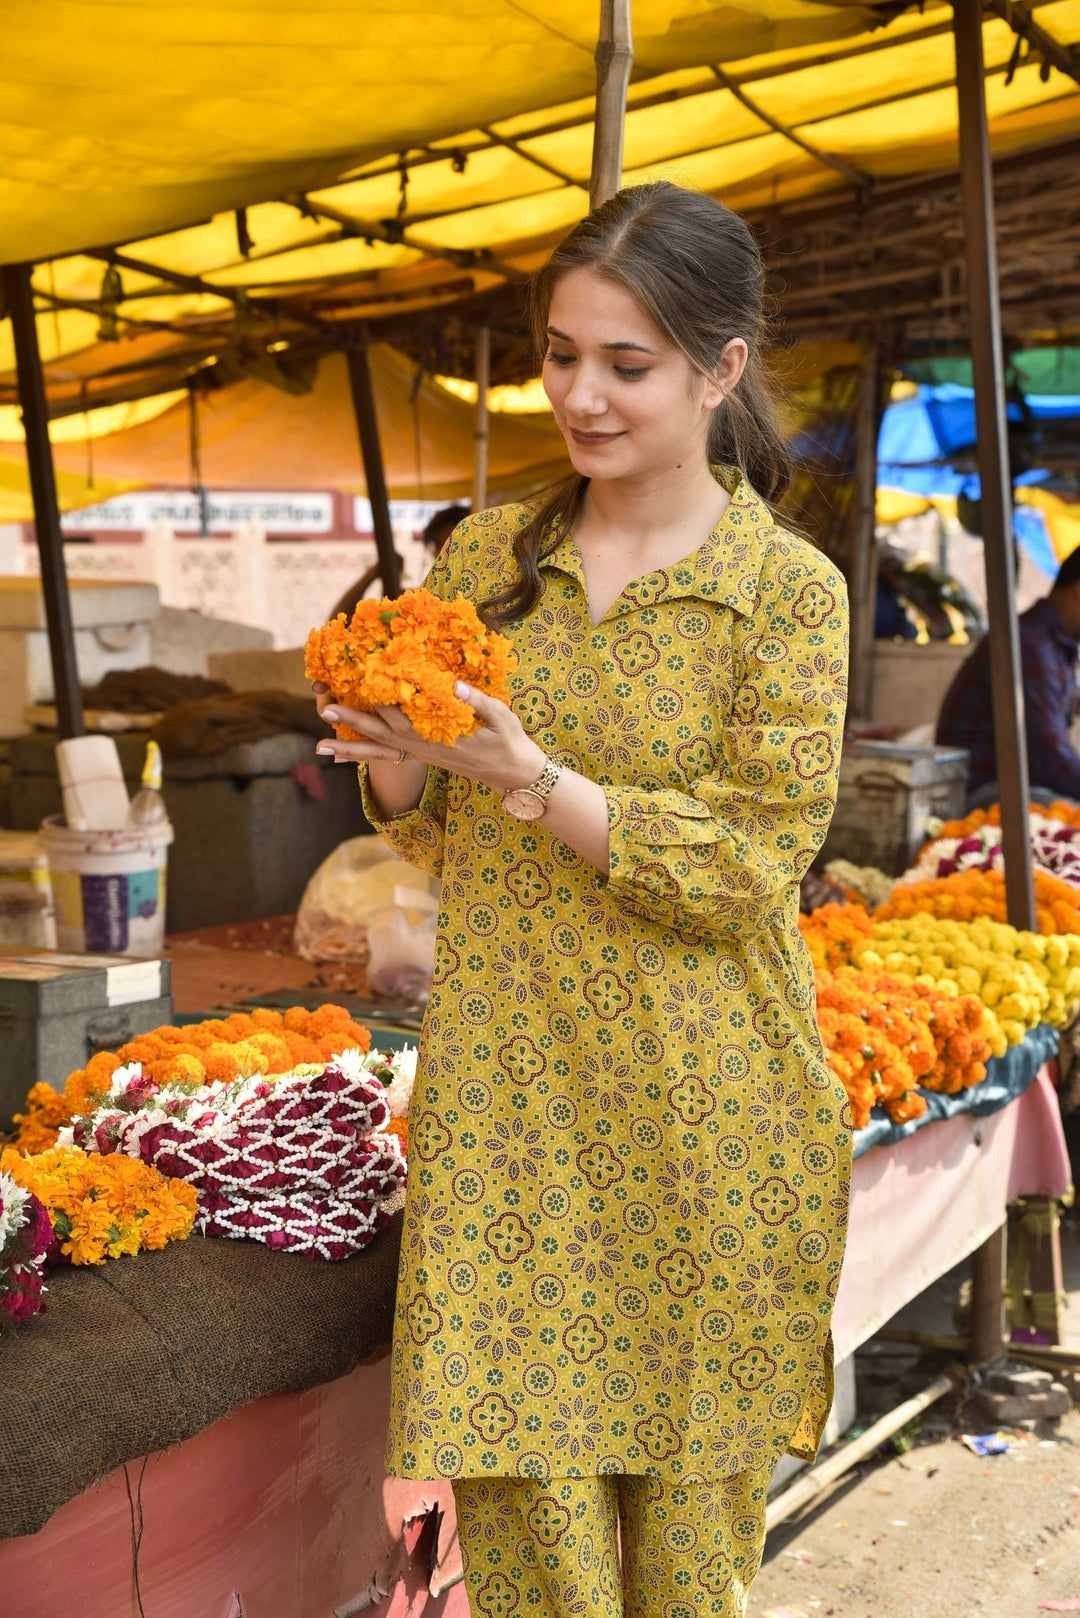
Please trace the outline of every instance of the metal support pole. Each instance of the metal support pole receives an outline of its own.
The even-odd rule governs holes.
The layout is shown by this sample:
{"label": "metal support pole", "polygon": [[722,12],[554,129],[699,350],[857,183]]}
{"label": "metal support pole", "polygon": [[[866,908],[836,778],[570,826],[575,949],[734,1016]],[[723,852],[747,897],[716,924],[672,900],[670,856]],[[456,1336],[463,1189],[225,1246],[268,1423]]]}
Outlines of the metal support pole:
{"label": "metal support pole", "polygon": [[385,595],[395,597],[400,591],[400,568],[394,546],[374,395],[366,345],[357,342],[346,349],[346,358],[363,461],[381,581]]}
{"label": "metal support pole", "polygon": [[596,208],[619,190],[621,184],[623,140],[627,92],[633,57],[631,18],[631,0],[601,0],[601,13],[596,56],[597,81],[593,148],[590,184],[590,208]]}
{"label": "metal support pole", "polygon": [[855,496],[851,585],[851,659],[850,710],[856,716],[869,720],[872,703],[873,657],[877,577],[876,513],[877,445],[880,423],[880,351],[875,343],[860,367],[856,425],[855,462]]}
{"label": "metal support pole", "polygon": [[488,397],[490,382],[491,330],[485,325],[476,330],[475,377],[477,388],[475,427],[475,454],[471,509],[475,514],[488,506],[488,478],[490,437]]}
{"label": "metal support pole", "polygon": [[993,720],[1009,922],[1019,928],[1035,930],[1035,909],[1029,829],[1029,782],[1016,603],[1003,358],[991,160],[986,108],[981,0],[953,0],[953,19],[959,124],[959,143],[977,439],[988,607]]}
{"label": "metal support pole", "polygon": [[18,390],[26,442],[26,454],[33,501],[35,526],[60,734],[64,739],[84,735],[83,707],[78,675],[73,625],[48,424],[48,414],[34,312],[31,264],[3,266],[3,295],[12,324],[18,376]]}

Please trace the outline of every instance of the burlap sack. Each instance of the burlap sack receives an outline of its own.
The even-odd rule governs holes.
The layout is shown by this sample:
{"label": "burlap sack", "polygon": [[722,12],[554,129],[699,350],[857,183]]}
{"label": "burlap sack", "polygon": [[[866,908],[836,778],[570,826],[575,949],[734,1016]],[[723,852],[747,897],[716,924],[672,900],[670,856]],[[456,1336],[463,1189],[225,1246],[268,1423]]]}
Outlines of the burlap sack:
{"label": "burlap sack", "polygon": [[336,1379],[390,1341],[401,1226],[399,1213],[362,1254],[335,1264],[271,1252],[259,1243],[192,1237],[162,1250],[91,1267],[55,1269],[48,1278],[48,1310],[15,1333],[0,1337],[0,1538],[36,1532],[56,1509],[124,1462],[190,1438],[224,1414],[264,1394],[305,1389]]}

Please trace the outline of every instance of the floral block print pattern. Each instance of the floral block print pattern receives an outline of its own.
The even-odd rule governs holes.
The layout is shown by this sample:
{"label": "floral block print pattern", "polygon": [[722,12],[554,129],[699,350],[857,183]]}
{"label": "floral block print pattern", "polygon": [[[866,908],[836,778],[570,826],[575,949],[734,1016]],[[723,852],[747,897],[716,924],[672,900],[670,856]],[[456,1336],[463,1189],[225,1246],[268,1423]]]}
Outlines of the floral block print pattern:
{"label": "floral block print pattern", "polygon": [[[720,469],[733,498],[718,527],[683,564],[638,578],[592,627],[577,546],[563,539],[542,564],[547,588],[537,608],[510,631],[518,661],[510,700],[539,745],[604,787],[610,811],[610,876],[605,878],[540,824],[513,821],[486,787],[433,769],[418,809],[377,827],[398,853],[441,878],[439,945],[410,1118],[410,1168],[395,1333],[388,1469],[405,1477],[580,1477],[608,1473],[727,1477],[770,1466],[784,1450],[812,1456],[831,1397],[830,1315],[843,1253],[850,1145],[844,1090],[825,1062],[815,1020],[812,968],[797,925],[799,880],[823,840],[834,802],[844,711],[846,616],[842,580],[819,551],[781,528],[738,474]],[[483,600],[510,579],[512,538],[529,516],[522,505],[482,512],[459,527],[428,581],[435,593]]]}
{"label": "floral block print pattern", "polygon": [[603,1618],[744,1618],[747,1590],[757,1570],[763,1545],[767,1479],[759,1470],[714,1483],[692,1475],[676,1486],[654,1477],[631,1476],[557,1481],[548,1486],[524,1480],[460,1480],[454,1487],[459,1537],[472,1618],[561,1618],[574,1613]]}

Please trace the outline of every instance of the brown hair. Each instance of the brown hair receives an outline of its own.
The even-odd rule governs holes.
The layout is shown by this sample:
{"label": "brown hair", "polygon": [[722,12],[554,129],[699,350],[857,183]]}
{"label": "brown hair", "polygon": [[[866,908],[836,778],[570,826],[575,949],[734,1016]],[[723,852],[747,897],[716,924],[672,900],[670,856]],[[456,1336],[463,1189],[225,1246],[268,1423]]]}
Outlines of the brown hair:
{"label": "brown hair", "polygon": [[[551,296],[558,280],[573,269],[588,267],[631,292],[656,324],[699,374],[713,374],[730,339],[743,337],[750,355],[740,381],[711,416],[707,444],[708,461],[738,466],[759,495],[771,505],[781,499],[790,482],[791,464],[779,427],[776,403],[760,359],[764,273],[758,246],[748,226],[736,213],[706,195],[662,181],[623,189],[583,219],[558,246],[532,282],[532,326],[539,353],[544,353]],[[483,615],[492,626],[509,624],[531,613],[543,591],[538,564],[570,532],[589,481],[575,472],[539,495],[531,520],[513,539],[518,578],[484,604]]]}

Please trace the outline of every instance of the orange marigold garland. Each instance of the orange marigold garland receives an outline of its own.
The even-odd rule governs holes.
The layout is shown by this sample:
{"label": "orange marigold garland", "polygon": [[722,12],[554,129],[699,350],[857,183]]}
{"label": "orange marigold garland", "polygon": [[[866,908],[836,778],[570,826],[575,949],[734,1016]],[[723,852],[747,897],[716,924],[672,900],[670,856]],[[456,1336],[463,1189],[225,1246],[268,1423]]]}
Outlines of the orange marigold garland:
{"label": "orange marigold garland", "polygon": [[[1008,920],[1004,874],[995,870],[973,869],[921,882],[898,884],[887,902],[875,912],[874,922],[902,919],[921,914],[963,922],[983,917],[1004,923]],[[1045,936],[1080,933],[1080,891],[1071,883],[1036,866],[1033,871],[1038,931]]]}
{"label": "orange marigold garland", "polygon": [[366,1053],[372,1044],[369,1031],[354,1021],[345,1008],[327,1003],[312,1012],[302,1007],[289,1008],[284,1014],[265,1008],[180,1027],[166,1025],[136,1037],[114,1052],[100,1052],[68,1077],[63,1094],[43,1082],[31,1088],[23,1113],[16,1115],[15,1149],[25,1154],[39,1152],[55,1145],[59,1129],[98,1106],[107,1093],[115,1070],[128,1063],[137,1061],[154,1081],[196,1089],[209,1082],[230,1082],[259,1072],[274,1077],[304,1063],[321,1063],[351,1047]]}
{"label": "orange marigold garland", "polygon": [[[381,705],[399,706],[421,737],[450,745],[479,728],[474,710],[454,693],[459,680],[506,703],[509,699],[508,677],[516,664],[509,639],[485,626],[471,601],[461,596],[445,603],[423,588],[406,592],[393,600],[361,600],[350,622],[344,614],[310,632],[305,649],[305,669],[308,680],[324,682],[342,705],[367,713]],[[333,727],[341,740],[358,740],[355,730],[340,724]]]}
{"label": "orange marigold garland", "polygon": [[873,925],[872,918],[861,904],[843,905],[832,903],[820,907],[808,915],[799,915],[799,924],[813,964],[817,969],[833,969],[853,963],[864,948],[868,946]]}
{"label": "orange marigold garland", "polygon": [[74,1147],[55,1147],[28,1158],[9,1148],[0,1157],[0,1167],[42,1202],[52,1222],[60,1253],[74,1264],[99,1264],[110,1258],[164,1247],[168,1241],[186,1238],[193,1228],[197,1203],[196,1189],[181,1180],[169,1179],[147,1164],[119,1154],[104,1157],[89,1155]]}

